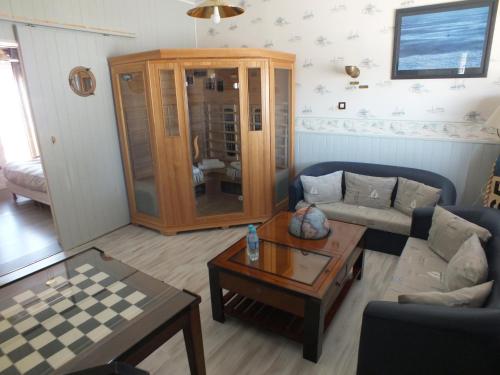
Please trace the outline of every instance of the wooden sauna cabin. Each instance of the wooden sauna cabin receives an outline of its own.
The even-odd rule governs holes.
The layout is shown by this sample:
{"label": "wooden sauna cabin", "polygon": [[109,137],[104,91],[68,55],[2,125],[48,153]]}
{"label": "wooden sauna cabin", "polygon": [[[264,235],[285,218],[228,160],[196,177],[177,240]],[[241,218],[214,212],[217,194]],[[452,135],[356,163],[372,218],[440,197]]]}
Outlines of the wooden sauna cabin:
{"label": "wooden sauna cabin", "polygon": [[109,58],[118,124],[132,223],[156,229],[165,234],[174,234],[180,231],[262,222],[268,219],[278,210],[286,207],[289,181],[294,175],[293,140],[294,126],[294,55],[270,50],[246,49],[166,49]]}

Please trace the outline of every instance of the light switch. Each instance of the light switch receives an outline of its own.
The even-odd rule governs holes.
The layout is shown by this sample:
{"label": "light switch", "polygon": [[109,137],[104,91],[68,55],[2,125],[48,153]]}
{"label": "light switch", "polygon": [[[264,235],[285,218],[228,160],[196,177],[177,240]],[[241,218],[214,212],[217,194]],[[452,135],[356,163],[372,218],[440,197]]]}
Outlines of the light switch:
{"label": "light switch", "polygon": [[338,109],[341,110],[345,110],[346,108],[346,102],[338,102]]}

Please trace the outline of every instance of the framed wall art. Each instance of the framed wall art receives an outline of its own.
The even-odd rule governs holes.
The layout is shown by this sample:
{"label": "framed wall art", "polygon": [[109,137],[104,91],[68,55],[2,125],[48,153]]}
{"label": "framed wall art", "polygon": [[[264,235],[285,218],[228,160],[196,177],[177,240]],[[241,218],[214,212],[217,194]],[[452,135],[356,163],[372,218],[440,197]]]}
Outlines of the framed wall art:
{"label": "framed wall art", "polygon": [[499,0],[469,0],[464,1],[400,9],[396,11],[392,74],[393,79],[452,78],[485,77],[487,73],[496,15]]}

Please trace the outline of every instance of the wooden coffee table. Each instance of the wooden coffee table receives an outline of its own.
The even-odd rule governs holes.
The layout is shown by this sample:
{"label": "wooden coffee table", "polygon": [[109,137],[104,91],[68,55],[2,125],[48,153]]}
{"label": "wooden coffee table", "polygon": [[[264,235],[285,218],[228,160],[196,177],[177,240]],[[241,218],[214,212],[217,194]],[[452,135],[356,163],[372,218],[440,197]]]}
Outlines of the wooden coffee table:
{"label": "wooden coffee table", "polygon": [[251,262],[246,255],[246,237],[242,239],[208,262],[213,320],[224,322],[225,315],[238,318],[303,343],[303,357],[316,363],[321,355],[323,335],[333,317],[354,281],[362,277],[365,227],[337,221],[329,221],[332,230],[327,238],[319,240],[302,240],[288,234],[288,223],[293,213],[289,212],[282,212],[260,227],[258,233],[261,240],[259,261]]}

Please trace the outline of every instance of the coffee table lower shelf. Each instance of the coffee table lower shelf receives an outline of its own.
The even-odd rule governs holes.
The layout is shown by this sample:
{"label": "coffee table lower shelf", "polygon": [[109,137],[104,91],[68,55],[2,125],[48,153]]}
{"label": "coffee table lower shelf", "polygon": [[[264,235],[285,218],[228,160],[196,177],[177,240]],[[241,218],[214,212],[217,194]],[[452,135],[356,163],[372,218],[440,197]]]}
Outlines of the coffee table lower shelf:
{"label": "coffee table lower shelf", "polygon": [[273,307],[251,299],[233,292],[227,292],[223,298],[225,315],[236,318],[256,326],[258,326],[272,332],[277,333],[295,341],[303,343],[304,322],[303,318]]}
{"label": "coffee table lower shelf", "polygon": [[[265,304],[231,291],[227,291],[223,296],[223,309],[225,315],[235,318],[250,324],[281,335],[300,343],[304,343],[304,318]],[[354,269],[350,276],[345,282],[338,296],[328,311],[325,316],[324,329],[325,333],[330,323],[343,301],[355,280],[360,276],[360,269]]]}

